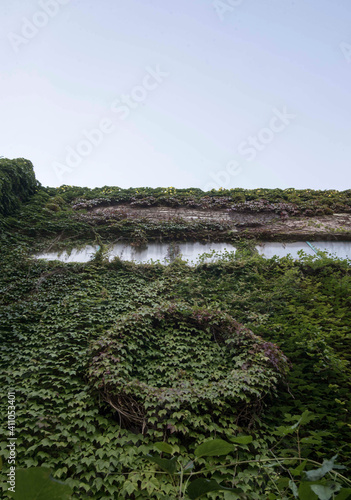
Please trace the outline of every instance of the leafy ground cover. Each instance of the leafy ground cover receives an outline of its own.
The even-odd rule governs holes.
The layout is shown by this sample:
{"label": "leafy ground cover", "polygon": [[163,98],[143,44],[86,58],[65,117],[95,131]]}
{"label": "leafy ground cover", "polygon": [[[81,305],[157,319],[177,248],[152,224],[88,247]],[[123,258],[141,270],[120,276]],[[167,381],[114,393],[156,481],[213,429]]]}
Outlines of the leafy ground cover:
{"label": "leafy ground cover", "polygon": [[289,370],[289,361],[272,342],[266,342],[225,313],[201,308],[191,308],[184,302],[171,302],[152,308],[145,308],[121,318],[117,325],[106,335],[102,336],[93,344],[89,372],[90,381],[108,403],[118,412],[121,424],[139,426],[143,433],[154,429],[195,435],[199,427],[206,429],[221,417],[223,427],[251,421],[253,413],[258,412],[266,395],[275,391],[278,383]]}

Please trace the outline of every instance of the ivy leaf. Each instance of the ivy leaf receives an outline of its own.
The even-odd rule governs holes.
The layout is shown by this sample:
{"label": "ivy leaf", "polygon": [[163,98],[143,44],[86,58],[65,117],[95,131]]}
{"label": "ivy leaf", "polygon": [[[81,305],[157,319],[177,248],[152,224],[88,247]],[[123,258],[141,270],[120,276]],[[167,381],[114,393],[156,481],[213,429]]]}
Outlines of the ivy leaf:
{"label": "ivy leaf", "polygon": [[205,456],[217,456],[226,455],[232,451],[233,451],[233,445],[221,439],[215,439],[213,440],[207,441],[198,446],[195,450],[195,456],[199,458]]}
{"label": "ivy leaf", "polygon": [[307,410],[303,412],[301,416],[297,415],[295,415],[289,418],[291,420],[296,420],[298,421],[294,424],[290,426],[281,426],[277,427],[275,431],[273,433],[276,435],[283,436],[287,434],[293,433],[299,426],[307,423],[316,418],[315,417],[310,411],[309,411]]}
{"label": "ivy leaf", "polygon": [[292,433],[294,432],[294,428],[291,426],[280,426],[276,428],[274,432],[273,430],[273,434],[280,436],[284,436],[287,434]]}
{"label": "ivy leaf", "polygon": [[126,492],[130,495],[136,490],[136,485],[130,481],[126,481],[124,485],[124,488]]}
{"label": "ivy leaf", "polygon": [[15,496],[16,500],[68,500],[72,492],[71,488],[67,485],[55,480],[50,475],[52,470],[42,467],[35,467],[37,468],[19,469],[16,470],[16,477]]}
{"label": "ivy leaf", "polygon": [[231,436],[230,441],[237,444],[244,445],[251,443],[253,439],[252,436],[240,436],[238,437],[232,437]]}
{"label": "ivy leaf", "polygon": [[103,484],[103,481],[101,477],[97,477],[95,480],[95,485],[97,490],[99,490]]}
{"label": "ivy leaf", "polygon": [[297,420],[296,424],[295,424],[290,428],[294,429],[301,425],[308,423],[316,418],[309,410],[305,410],[300,417],[296,416],[293,416],[292,418]]}

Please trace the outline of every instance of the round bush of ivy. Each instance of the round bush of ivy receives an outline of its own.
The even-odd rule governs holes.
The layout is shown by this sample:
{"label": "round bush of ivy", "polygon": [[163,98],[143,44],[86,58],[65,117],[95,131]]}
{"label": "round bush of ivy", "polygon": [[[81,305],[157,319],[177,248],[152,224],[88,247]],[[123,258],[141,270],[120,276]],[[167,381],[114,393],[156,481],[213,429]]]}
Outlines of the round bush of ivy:
{"label": "round bush of ivy", "polygon": [[169,303],[153,308],[146,308],[123,317],[113,329],[93,343],[91,351],[91,361],[88,372],[89,382],[118,413],[122,424],[143,429],[158,428],[187,433],[188,416],[196,414],[202,416],[201,425],[228,417],[236,416],[238,422],[248,421],[261,409],[264,397],[275,392],[278,382],[283,379],[289,368],[288,360],[275,344],[263,340],[224,312],[195,308],[182,303]]}

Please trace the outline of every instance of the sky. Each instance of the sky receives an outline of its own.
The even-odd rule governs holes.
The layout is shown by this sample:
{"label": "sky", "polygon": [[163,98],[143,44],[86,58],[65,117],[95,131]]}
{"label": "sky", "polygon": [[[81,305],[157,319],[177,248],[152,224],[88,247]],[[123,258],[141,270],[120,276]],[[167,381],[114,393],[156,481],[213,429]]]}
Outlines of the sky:
{"label": "sky", "polygon": [[0,6],[0,155],[9,158],[26,158],[32,161],[37,179],[45,186],[74,185],[78,186],[163,187],[214,189],[247,188],[350,189],[351,143],[351,0],[2,0]]}

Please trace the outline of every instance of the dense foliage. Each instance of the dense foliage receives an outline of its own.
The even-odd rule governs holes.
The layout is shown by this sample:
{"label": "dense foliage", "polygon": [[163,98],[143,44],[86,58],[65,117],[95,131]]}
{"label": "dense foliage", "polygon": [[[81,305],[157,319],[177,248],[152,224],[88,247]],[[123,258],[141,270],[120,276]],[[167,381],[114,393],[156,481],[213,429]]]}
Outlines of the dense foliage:
{"label": "dense foliage", "polygon": [[32,163],[28,160],[22,159],[11,160],[3,158],[0,158],[0,215],[8,215],[18,208],[22,202],[28,201],[31,196],[39,189],[39,183],[36,181]]}
{"label": "dense foliage", "polygon": [[[155,429],[143,435],[121,427],[117,413],[91,390],[86,378],[90,360],[90,345],[119,324],[121,316],[169,300],[186,302],[189,306],[226,311],[266,341],[278,344],[293,364],[288,379],[289,388],[282,386],[277,398],[267,402],[264,411],[247,430],[234,418],[230,426],[219,417],[185,438],[175,430],[166,440],[191,457],[195,446],[211,436],[226,438],[249,432],[254,441],[232,454],[232,459],[248,460],[274,451],[274,455],[295,456],[297,448],[303,457],[319,461],[339,453],[339,462],[350,462],[350,338],[350,299],[351,279],[349,262],[329,258],[305,257],[299,262],[288,258],[267,260],[238,254],[224,261],[191,268],[179,261],[170,266],[151,265],[137,266],[123,262],[76,264],[36,261],[28,258],[30,247],[7,243],[2,245],[0,328],[2,351],[1,385],[16,389],[18,437],[18,466],[35,466],[45,464],[53,469],[56,478],[67,478],[77,497],[110,498],[118,493],[120,498],[167,498],[172,487],[165,475],[155,472],[155,467],[144,455],[153,452],[154,442],[165,439],[164,433]],[[247,464],[217,472],[222,480],[235,476],[251,491],[261,492],[269,480],[259,463],[248,468]],[[308,409],[312,416],[295,440],[290,434],[276,435],[283,421],[288,422]],[[223,463],[219,457],[201,461],[201,466],[212,467]],[[173,424],[181,425],[182,414]]]}
{"label": "dense foliage", "polygon": [[[112,242],[122,238],[131,241],[135,245],[143,245],[152,240],[193,240],[234,242],[243,237],[260,237],[260,229],[250,233],[250,223],[244,222],[235,229],[229,219],[218,218],[206,220],[186,219],[179,215],[174,215],[162,220],[152,220],[144,216],[142,212],[126,217],[122,209],[118,214],[95,213],[94,208],[101,207],[122,205],[128,212],[128,208],[167,207],[177,207],[202,210],[210,209],[215,211],[219,209],[234,217],[237,213],[265,214],[283,221],[290,217],[309,217],[351,212],[351,189],[341,192],[334,190],[317,191],[308,189],[303,190],[287,189],[259,189],[247,190],[239,188],[213,190],[207,193],[197,188],[186,189],[164,188],[134,188],[124,189],[117,187],[86,188],[65,185],[58,188],[42,187],[35,179],[31,162],[22,159],[14,160],[0,159],[0,228],[10,227],[24,236],[35,237],[36,248],[41,244],[65,248],[82,243],[102,239],[106,242]],[[265,239],[279,239],[283,236],[271,234],[263,226],[261,237]],[[345,228],[340,230],[345,238],[350,238],[349,231]],[[304,236],[309,239],[313,237],[314,229],[312,224],[310,234]]]}
{"label": "dense foliage", "polygon": [[314,190],[310,189],[298,190],[293,188],[283,189],[255,189],[249,190],[241,188],[221,189],[205,192],[198,188],[185,189],[167,188],[135,188],[123,189],[118,187],[86,188],[65,185],[58,188],[47,188],[47,192],[52,196],[60,196],[68,202],[74,202],[75,209],[81,209],[114,204],[127,203],[137,207],[164,206],[179,207],[184,206],[194,208],[230,208],[234,205],[237,210],[266,211],[278,211],[285,210],[294,214],[303,214],[307,211],[306,215],[329,213],[336,211],[351,212],[351,189],[340,192],[336,190]]}
{"label": "dense foliage", "polygon": [[[82,188],[68,188],[59,195],[60,189],[41,188],[31,197],[29,202],[23,204],[6,219],[7,227],[26,237],[36,238],[33,242],[36,247],[44,249],[50,248],[65,249],[101,239],[108,244],[120,240],[129,240],[134,246],[141,246],[152,240],[163,241],[195,241],[215,241],[236,242],[243,238],[284,239],[294,237],[293,231],[286,235],[270,233],[268,224],[251,232],[249,222],[237,223],[235,229],[230,219],[186,219],[177,215],[165,219],[155,220],[150,219],[141,213],[127,217],[123,215],[123,210],[117,214],[102,213],[97,214],[93,212],[91,207],[83,208],[72,195],[78,195]],[[211,197],[203,197],[202,201],[212,199],[215,203],[211,207],[219,208],[221,199],[224,203],[225,209],[228,213],[242,212],[247,213],[268,213],[268,217],[273,216],[283,221],[290,217],[301,216],[312,216],[316,213],[326,214],[340,208],[345,211],[349,211],[348,192],[333,194],[334,198],[323,194],[317,204],[312,198],[305,205],[313,208],[303,208],[292,203],[270,202],[264,199],[248,202],[232,203],[231,198],[223,197],[217,192]],[[305,232],[304,237],[312,240],[316,230],[311,222],[310,234]],[[350,239],[350,231],[345,228],[340,229],[344,239]],[[130,190],[124,190],[123,197],[130,199]],[[162,203],[167,205],[169,198],[162,198]],[[330,200],[334,200],[332,205],[324,204]],[[341,237],[333,232],[331,238]],[[114,203],[105,199],[104,203]],[[5,225],[5,218],[1,221]],[[98,198],[99,204],[102,198]]]}
{"label": "dense foliage", "polygon": [[[112,194],[84,188],[40,188],[27,202],[12,206],[10,215],[2,218],[0,285],[0,381],[4,394],[12,388],[16,396],[17,468],[33,467],[33,474],[48,477],[38,466],[51,468],[54,478],[73,488],[73,499],[165,499],[182,498],[186,481],[188,495],[195,494],[196,485],[212,488],[206,498],[255,500],[316,499],[347,499],[350,495],[344,479],[349,470],[339,471],[337,463],[349,467],[351,463],[350,381],[351,293],[351,262],[321,255],[265,259],[252,253],[250,245],[242,244],[234,256],[229,253],[216,263],[204,263],[191,268],[179,259],[170,265],[137,265],[116,259],[110,263],[105,259],[103,244],[92,261],[86,264],[67,264],[34,260],[31,256],[35,249],[52,247],[61,241],[63,246],[84,241],[114,240],[117,235],[72,218],[77,197],[94,199]],[[250,408],[250,419],[239,419],[236,411],[213,412],[210,419],[200,410],[181,406],[171,414],[161,413],[169,426],[147,425],[143,432],[121,420],[117,411],[101,397],[101,376],[92,381],[97,345],[110,355],[106,342],[125,327],[126,317],[141,330],[145,324],[145,336],[158,335],[161,320],[156,320],[154,333],[148,321],[151,311],[164,310],[166,301],[176,308],[165,324],[168,340],[173,342],[172,356],[164,360],[163,381],[172,362],[182,368],[185,362],[198,376],[205,373],[201,367],[185,360],[189,346],[182,350],[189,322],[180,322],[176,307],[183,303],[186,311],[206,311],[208,318],[233,318],[252,332],[265,349],[255,353],[268,368],[284,360],[275,354],[283,352],[292,364],[285,383],[281,383],[256,406]],[[149,349],[141,350],[133,326],[123,339],[126,357],[132,351],[136,377],[151,377],[150,384],[159,383]],[[349,192],[316,194],[319,203],[329,197],[333,203],[349,203]],[[199,453],[213,439],[225,441],[225,454]],[[143,226],[130,224],[130,236],[143,238]],[[217,352],[209,350],[214,356],[207,372],[214,373],[218,361]],[[205,329],[196,321],[192,326],[205,342]],[[8,451],[5,440],[1,446],[5,474]],[[2,416],[7,413],[7,400],[1,399]],[[3,418],[0,431],[7,436],[6,422]],[[159,366],[163,347],[157,340]],[[232,194],[217,192],[206,195],[219,197]],[[269,203],[281,203],[280,192]],[[125,190],[123,196],[134,196],[131,190]],[[6,491],[6,482],[2,480],[0,489]],[[192,190],[201,199],[202,191]],[[298,203],[288,196],[285,202]],[[237,199],[235,203],[246,203],[246,199]],[[127,341],[130,332],[133,344]],[[183,226],[184,238],[188,228]]]}
{"label": "dense foliage", "polygon": [[264,341],[225,313],[190,307],[181,303],[172,303],[152,308],[146,308],[121,318],[117,325],[106,335],[101,336],[92,346],[92,360],[89,373],[91,383],[119,414],[121,424],[132,424],[144,433],[154,427],[170,433],[177,432],[187,435],[200,427],[206,429],[220,418],[223,426],[230,426],[233,422],[242,424],[250,422],[253,414],[258,413],[266,394],[274,391],[278,382],[288,371],[288,360],[273,343]]}

